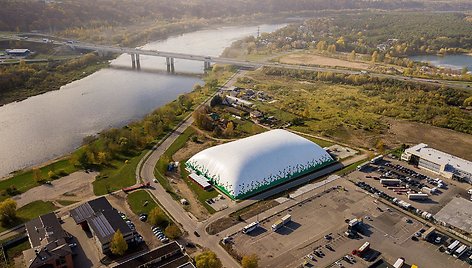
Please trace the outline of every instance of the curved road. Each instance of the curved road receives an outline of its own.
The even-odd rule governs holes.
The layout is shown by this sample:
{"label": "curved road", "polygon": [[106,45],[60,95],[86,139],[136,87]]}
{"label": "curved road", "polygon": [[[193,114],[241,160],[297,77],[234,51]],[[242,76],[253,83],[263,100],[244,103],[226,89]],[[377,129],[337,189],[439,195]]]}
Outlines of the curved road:
{"label": "curved road", "polygon": [[[194,121],[193,117],[189,116],[179,125],[159,144],[154,147],[143,159],[145,159],[141,166],[140,171],[137,172],[137,179],[141,178],[151,183],[152,189],[146,190],[154,196],[175,221],[180,224],[183,229],[188,233],[190,239],[196,243],[208,248],[217,254],[224,266],[229,268],[236,267],[240,267],[239,263],[232,258],[219,244],[220,237],[216,236],[210,236],[205,232],[203,223],[198,222],[195,218],[191,217],[189,213],[183,209],[183,207],[170,196],[160,184],[153,182],[154,178],[154,169],[159,159],[172,144]],[[245,71],[239,71],[227,81],[223,87],[227,87],[233,85],[240,76],[244,75]],[[202,104],[207,104],[211,99],[213,95]],[[200,236],[195,236],[194,231],[198,232]]]}

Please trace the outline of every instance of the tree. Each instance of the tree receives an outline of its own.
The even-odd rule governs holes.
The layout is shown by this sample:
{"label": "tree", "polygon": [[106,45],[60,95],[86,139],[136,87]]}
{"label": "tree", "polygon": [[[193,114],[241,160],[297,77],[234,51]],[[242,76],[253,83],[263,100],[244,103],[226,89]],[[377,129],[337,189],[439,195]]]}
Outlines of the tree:
{"label": "tree", "polygon": [[165,235],[171,239],[175,239],[179,238],[182,234],[179,228],[174,224],[169,224],[165,229],[164,231]]}
{"label": "tree", "polygon": [[383,153],[385,150],[385,145],[383,140],[381,139],[377,141],[376,146],[377,150],[381,153]]}
{"label": "tree", "polygon": [[8,226],[15,222],[16,218],[16,210],[17,206],[16,201],[10,198],[9,198],[0,203],[0,221],[3,227],[4,226]]}
{"label": "tree", "polygon": [[215,253],[209,250],[205,250],[205,251],[195,257],[196,265],[197,268],[219,268],[223,267],[221,262],[217,257]]}
{"label": "tree", "polygon": [[167,218],[163,211],[158,207],[156,207],[150,211],[149,215],[148,220],[151,225],[154,225],[163,226],[167,224]]}
{"label": "tree", "polygon": [[222,104],[223,99],[222,98],[219,94],[218,94],[214,96],[211,101],[210,104],[211,107],[214,107]]}
{"label": "tree", "polygon": [[371,60],[373,63],[378,61],[378,52],[376,51],[374,51],[371,57]]}
{"label": "tree", "polygon": [[465,105],[463,106],[472,106],[472,96],[469,97],[465,99],[463,104]]}
{"label": "tree", "polygon": [[252,255],[247,255],[242,257],[241,263],[243,268],[258,268],[258,263],[259,257],[255,254],[250,254]]}
{"label": "tree", "polygon": [[466,75],[468,72],[469,71],[467,67],[463,67],[465,68],[462,68],[461,73],[462,75]]}
{"label": "tree", "polygon": [[316,46],[316,47],[318,51],[322,51],[326,50],[327,46],[327,45],[326,41],[322,40],[324,41],[319,41]]}
{"label": "tree", "polygon": [[200,108],[194,112],[193,116],[196,124],[200,129],[209,131],[213,130],[214,127],[212,122],[210,118],[207,114],[207,109],[204,108],[206,107],[202,107]]}
{"label": "tree", "polygon": [[113,237],[110,244],[110,249],[112,253],[116,255],[121,256],[125,253],[128,248],[128,245],[123,236],[120,230],[118,229],[113,236]]}
{"label": "tree", "polygon": [[354,51],[353,49],[349,55],[349,60],[356,60],[356,55],[357,57],[356,53],[355,49]]}
{"label": "tree", "polygon": [[34,168],[32,171],[33,178],[37,183],[41,183],[45,180],[44,179],[42,175],[41,170],[37,168]]}
{"label": "tree", "polygon": [[234,131],[234,123],[231,121],[230,120],[227,124],[227,125],[224,131],[224,136],[229,137],[231,137],[233,135]]}
{"label": "tree", "polygon": [[329,46],[328,47],[327,51],[330,53],[335,53],[336,52],[336,48],[337,49],[335,44],[333,44]]}
{"label": "tree", "polygon": [[53,179],[57,178],[57,176],[54,171],[50,170],[49,172],[48,170],[48,175],[49,179],[53,180]]}

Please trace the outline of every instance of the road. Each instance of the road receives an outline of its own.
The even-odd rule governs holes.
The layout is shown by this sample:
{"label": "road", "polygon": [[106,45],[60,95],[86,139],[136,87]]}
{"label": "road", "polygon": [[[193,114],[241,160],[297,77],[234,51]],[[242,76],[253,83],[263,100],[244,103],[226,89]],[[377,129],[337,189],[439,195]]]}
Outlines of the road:
{"label": "road", "polygon": [[[219,238],[216,236],[209,236],[204,232],[202,223],[197,222],[195,218],[191,217],[188,212],[184,210],[182,206],[171,197],[160,184],[153,182],[154,177],[154,168],[160,158],[172,144],[194,121],[193,117],[189,116],[172,132],[159,144],[155,146],[151,152],[146,156],[139,173],[139,177],[150,182],[152,187],[153,188],[148,190],[159,202],[176,222],[180,223],[182,227],[188,234],[190,239],[196,243],[208,248],[217,254],[224,266],[229,268],[236,267],[240,267],[238,262],[233,259],[223,248],[219,246]],[[245,71],[239,71],[228,80],[223,87],[227,87],[231,86],[236,82],[238,78],[244,75]],[[211,100],[211,96],[203,104],[207,104]],[[201,235],[198,238],[194,233],[196,231]]]}
{"label": "road", "polygon": [[[51,39],[31,38],[26,39],[20,35],[2,34],[0,39],[23,41],[43,43],[48,43],[54,45],[64,45],[73,48],[96,51],[100,52],[123,53],[173,58],[208,62],[212,63],[227,64],[254,68],[265,67],[272,67],[310,71],[321,72],[328,72],[351,75],[359,75],[363,73],[359,70],[340,69],[329,67],[320,67],[300,65],[284,64],[269,62],[262,62],[242,60],[220,57],[212,57],[205,55],[200,55],[152,50],[147,50],[136,48],[93,44],[74,41],[59,41],[52,36]],[[453,88],[464,89],[471,90],[468,85],[456,83],[452,81],[411,77],[400,75],[395,75],[376,73],[368,73],[370,77],[393,79],[398,80],[439,86],[442,85]]]}

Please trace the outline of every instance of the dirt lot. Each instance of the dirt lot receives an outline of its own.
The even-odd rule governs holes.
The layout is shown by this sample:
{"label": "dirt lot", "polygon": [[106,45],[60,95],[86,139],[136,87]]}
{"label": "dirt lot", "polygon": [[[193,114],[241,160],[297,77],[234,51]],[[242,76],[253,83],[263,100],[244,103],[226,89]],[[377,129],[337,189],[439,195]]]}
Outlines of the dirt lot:
{"label": "dirt lot", "polygon": [[436,149],[441,150],[450,154],[472,161],[472,135],[462,133],[447,129],[441,128],[419,123],[391,119],[393,120],[389,120],[390,125],[389,134],[387,140],[389,144],[398,144],[405,143],[412,144],[425,143]]}
{"label": "dirt lot", "polygon": [[[329,187],[338,185],[345,188],[323,194],[318,197],[275,215],[261,223],[261,227],[246,235],[239,232],[233,236],[233,248],[241,255],[256,253],[261,258],[260,267],[297,267],[306,261],[310,263],[312,267],[325,267],[329,266],[367,241],[371,242],[371,247],[382,255],[379,255],[391,264],[399,257],[404,257],[409,264],[415,263],[421,267],[458,267],[454,259],[449,259],[433,247],[427,247],[426,242],[414,241],[410,239],[415,232],[424,227],[419,221],[406,222],[407,217],[395,208],[388,208],[346,180],[340,179],[330,183]],[[345,219],[358,218],[364,218],[367,215],[370,219],[364,219],[365,231],[359,239],[349,239],[342,234],[346,229]],[[286,214],[292,214],[292,221],[274,233],[271,229],[273,222]],[[315,257],[316,261],[309,260],[305,257],[316,248],[321,246],[325,257]],[[356,257],[357,265],[352,265],[342,260],[344,267],[367,267],[369,263]],[[328,242],[323,236],[331,232],[333,239]],[[325,245],[330,245],[334,250],[328,250]]]}
{"label": "dirt lot", "polygon": [[[193,191],[189,188],[187,184],[180,176],[180,172],[178,170],[177,172],[169,173],[168,176],[174,183],[171,184],[175,189],[178,194],[189,201],[188,210],[193,215],[199,220],[204,220],[208,218],[209,214],[206,208],[202,206],[196,197]],[[181,162],[186,160],[195,154],[205,149],[218,144],[217,142],[200,135],[197,142],[188,141],[184,146],[173,155],[173,160]]]}
{"label": "dirt lot", "polygon": [[369,69],[370,65],[365,63],[358,62],[354,62],[323,56],[311,54],[290,54],[292,55],[287,55],[280,58],[279,62],[286,64],[302,64],[309,65],[332,66],[336,66],[349,68],[362,69],[366,70]]}
{"label": "dirt lot", "polygon": [[54,201],[59,199],[75,201],[79,201],[87,199],[94,196],[92,185],[92,183],[95,179],[95,176],[99,174],[95,172],[86,173],[82,171],[78,171],[57,180],[51,181],[52,185],[47,185],[47,184],[33,188],[20,195],[13,197],[17,203],[18,207],[20,207],[34,201],[41,200],[45,201],[49,200]]}

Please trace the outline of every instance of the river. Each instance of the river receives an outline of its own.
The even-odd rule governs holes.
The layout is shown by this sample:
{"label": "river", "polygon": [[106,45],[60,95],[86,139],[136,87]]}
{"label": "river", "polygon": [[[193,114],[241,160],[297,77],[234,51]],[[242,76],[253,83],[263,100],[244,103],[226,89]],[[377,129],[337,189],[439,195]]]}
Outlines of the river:
{"label": "river", "polygon": [[[165,58],[141,56],[141,71],[129,69],[131,62],[130,55],[124,54],[112,61],[109,68],[105,68],[89,76],[66,85],[59,90],[32,97],[22,101],[8,104],[0,107],[0,178],[13,171],[33,166],[56,158],[71,152],[81,144],[84,137],[96,134],[102,130],[113,127],[120,127],[134,120],[138,120],[155,109],[177,98],[178,95],[191,91],[195,83],[203,83],[197,75],[169,74],[162,71],[166,69]],[[259,27],[261,32],[272,32],[286,24],[277,25],[239,26],[197,31],[146,44],[141,48],[214,56],[218,56],[234,41],[250,35],[256,35]],[[203,74],[203,62],[188,61],[175,59],[175,72]]]}
{"label": "river", "polygon": [[465,54],[456,54],[454,55],[447,55],[443,56],[433,55],[428,55],[414,56],[409,58],[415,61],[426,62],[434,66],[439,67],[449,68],[455,70],[459,70],[467,67],[469,71],[472,70],[472,56]]}

